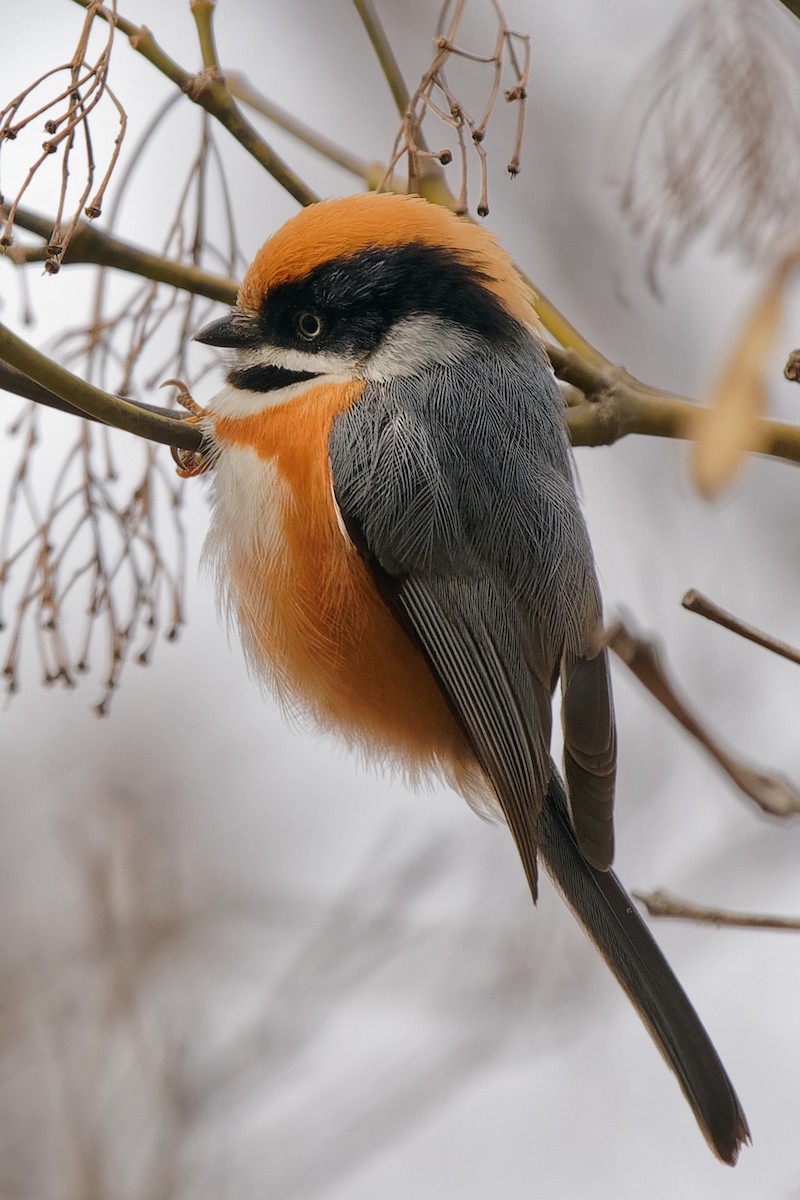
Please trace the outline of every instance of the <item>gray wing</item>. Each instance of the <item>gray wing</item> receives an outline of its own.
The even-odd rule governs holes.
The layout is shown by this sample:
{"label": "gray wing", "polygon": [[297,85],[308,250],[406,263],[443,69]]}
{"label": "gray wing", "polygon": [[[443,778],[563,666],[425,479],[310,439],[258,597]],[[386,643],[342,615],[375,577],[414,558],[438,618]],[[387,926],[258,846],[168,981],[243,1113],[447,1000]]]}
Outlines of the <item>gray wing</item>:
{"label": "gray wing", "polygon": [[[569,647],[575,682],[565,692],[565,714],[572,739],[577,811],[593,816],[596,794],[583,783],[597,760],[595,741],[578,722],[580,681],[595,677],[595,668],[583,669],[584,623],[597,619],[596,592],[591,556],[573,488],[560,397],[551,378],[536,379],[540,358],[528,352],[516,366],[479,356],[463,367],[431,369],[412,379],[367,386],[355,406],[335,419],[329,441],[333,490],[347,530],[369,568],[382,597],[426,659],[444,697],[494,789],[518,847],[535,897],[537,822],[552,770],[549,754],[551,692]],[[605,843],[578,817],[575,828],[580,842],[599,846],[591,861],[602,862]]]}
{"label": "gray wing", "polygon": [[[550,702],[548,692],[530,675],[518,640],[500,635],[499,609],[505,610],[497,586],[487,579],[455,578],[410,573],[389,578],[371,553],[364,556],[384,599],[425,658],[450,709],[493,787],[517,846],[534,900],[537,896],[537,841],[538,817],[550,777]],[[358,539],[351,515],[343,518]]]}

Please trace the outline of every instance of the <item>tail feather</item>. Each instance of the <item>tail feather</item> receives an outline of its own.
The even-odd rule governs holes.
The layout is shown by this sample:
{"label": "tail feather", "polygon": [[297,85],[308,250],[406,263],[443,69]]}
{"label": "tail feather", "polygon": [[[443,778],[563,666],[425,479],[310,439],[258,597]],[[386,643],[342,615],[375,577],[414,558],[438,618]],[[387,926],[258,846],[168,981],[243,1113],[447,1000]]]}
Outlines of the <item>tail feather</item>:
{"label": "tail feather", "polygon": [[559,890],[635,1006],[647,1028],[678,1081],[712,1150],[726,1163],[734,1165],[742,1144],[750,1142],[748,1125],[733,1086],[697,1014],[648,929],[614,873],[598,871],[581,855],[569,816],[563,784],[555,771],[538,822],[539,849],[542,861]]}

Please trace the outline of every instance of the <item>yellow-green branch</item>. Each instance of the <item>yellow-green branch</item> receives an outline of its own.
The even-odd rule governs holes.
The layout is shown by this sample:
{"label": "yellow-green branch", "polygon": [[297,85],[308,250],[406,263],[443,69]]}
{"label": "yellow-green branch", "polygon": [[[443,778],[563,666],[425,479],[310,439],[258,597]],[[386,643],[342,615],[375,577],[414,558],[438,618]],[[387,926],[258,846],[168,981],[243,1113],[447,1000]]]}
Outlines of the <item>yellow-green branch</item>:
{"label": "yellow-green branch", "polygon": [[[575,387],[587,397],[587,402],[568,408],[567,422],[572,442],[574,446],[593,446],[610,445],[631,434],[688,439],[693,439],[699,416],[707,410],[689,399],[657,391],[636,380],[626,372],[594,366],[572,350],[547,345],[547,350],[557,377]],[[753,427],[756,452],[800,464],[800,426],[761,418]]]}
{"label": "yellow-green branch", "polygon": [[[66,265],[85,263],[114,268],[225,304],[234,304],[238,285],[232,281],[158,255],[108,234],[87,222],[81,221],[63,258]],[[26,209],[17,209],[15,222],[17,226],[48,240],[53,228],[52,219]],[[7,255],[11,261],[21,265],[28,261],[39,261],[35,250],[30,259],[12,254]],[[0,218],[4,210],[0,206]]]}
{"label": "yellow-green branch", "polygon": [[0,322],[0,359],[9,364],[24,375],[74,408],[108,425],[155,442],[188,450],[199,450],[202,438],[199,430],[184,419],[163,415],[98,389],[67,370],[14,334]]}
{"label": "yellow-green branch", "polygon": [[404,116],[408,107],[410,95],[390,42],[385,32],[371,0],[353,0],[353,4],[369,38],[385,77],[400,116]]}

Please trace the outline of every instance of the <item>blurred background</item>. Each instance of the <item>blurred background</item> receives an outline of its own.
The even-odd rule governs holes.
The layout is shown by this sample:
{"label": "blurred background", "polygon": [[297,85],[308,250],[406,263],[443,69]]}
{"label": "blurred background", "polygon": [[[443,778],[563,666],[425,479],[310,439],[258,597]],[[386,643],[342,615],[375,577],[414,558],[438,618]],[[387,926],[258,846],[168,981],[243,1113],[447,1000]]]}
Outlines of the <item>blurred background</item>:
{"label": "blurred background", "polygon": [[[198,569],[208,514],[205,482],[186,481],[187,623],[176,642],[159,641],[148,667],[127,666],[105,719],[92,710],[104,687],[95,672],[72,691],[42,687],[34,640],[24,648],[18,691],[0,714],[0,1200],[312,1200],[662,1198],[800,1198],[797,1116],[800,1106],[800,941],[796,935],[659,923],[655,933],[712,1035],[748,1113],[754,1142],[733,1172],[713,1160],[676,1085],[624,997],[546,881],[535,913],[508,834],[481,822],[448,790],[413,793],[283,715],[249,678],[238,647],[217,618],[213,585]],[[515,127],[504,113],[489,135],[490,225],[533,281],[607,357],[658,387],[700,397],[719,368],[773,261],[762,243],[749,255],[719,245],[718,210],[677,261],[665,242],[651,287],[653,223],[637,232],[619,204],[639,117],[651,100],[679,19],[727,9],[725,53],[736,56],[753,29],[734,17],[758,10],[758,31],[796,73],[800,34],[778,4],[660,3],[656,0],[506,0],[509,23],[533,38],[527,124],[519,178],[504,173]],[[686,443],[630,437],[614,447],[576,452],[608,616],[624,612],[660,640],[686,696],[723,740],[747,758],[800,780],[799,669],[680,609],[683,591],[695,586],[754,624],[799,643],[800,539],[796,468],[755,458],[720,501],[701,501],[688,478]],[[621,748],[616,869],[630,889],[666,888],[699,902],[761,912],[800,914],[800,829],[759,815],[618,664],[614,664]],[[347,0],[219,1],[216,23],[220,57],[299,117],[368,160],[386,161],[397,129],[396,112],[361,25]],[[200,117],[177,106],[153,135],[116,220],[119,234],[142,245],[159,245],[197,140]],[[43,347],[89,310],[92,267],[41,274],[0,263],[1,318]],[[3,100],[71,53],[83,14],[66,0],[36,0],[0,43]],[[220,131],[218,139],[244,261],[297,206]],[[428,64],[438,5],[431,0],[378,0],[377,7],[411,86]],[[118,38],[111,82],[129,114],[132,146],[171,87]],[[200,63],[188,4],[130,0],[123,15],[152,28],[166,50],[191,71]],[[278,131],[267,131],[276,148],[322,196],[355,191],[353,179]],[[770,413],[796,420],[800,393],[780,377],[800,316],[795,296],[773,366]],[[46,482],[75,426],[71,418],[46,413],[38,469]],[[489,8],[473,0],[466,35],[480,49],[493,25]],[[706,102],[702,59],[683,62],[674,46],[670,74],[698,71],[698,106]],[[3,489],[11,482],[20,439],[0,446]],[[52,212],[54,195],[43,180],[26,203]],[[193,392],[207,401],[221,378],[214,365]],[[20,404],[3,394],[1,420],[10,426]],[[121,435],[114,442],[117,461],[140,451]]]}

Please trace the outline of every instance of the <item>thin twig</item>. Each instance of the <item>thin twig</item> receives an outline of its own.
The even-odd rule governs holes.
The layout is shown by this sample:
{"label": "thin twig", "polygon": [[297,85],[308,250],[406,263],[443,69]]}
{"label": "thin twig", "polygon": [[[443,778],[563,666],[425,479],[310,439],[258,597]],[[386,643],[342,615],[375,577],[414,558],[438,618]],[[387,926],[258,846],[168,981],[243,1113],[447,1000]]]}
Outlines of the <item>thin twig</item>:
{"label": "thin twig", "polygon": [[[319,198],[275,152],[245,118],[234,101],[221,75],[215,70],[205,70],[196,75],[188,72],[165,52],[145,26],[139,26],[101,5],[95,9],[98,16],[107,21],[113,21],[120,32],[127,37],[132,48],[183,91],[193,102],[198,104],[223,125],[249,154],[291,195],[303,206],[313,203]],[[72,0],[83,8],[94,7],[96,0]]]}
{"label": "thin twig", "polygon": [[190,0],[190,9],[196,25],[201,52],[203,66],[206,70],[219,71],[219,64],[213,24],[216,0]]}
{"label": "thin twig", "polygon": [[[126,111],[108,87],[110,57],[116,23],[113,3],[107,17],[108,29],[104,47],[93,64],[86,61],[90,39],[99,7],[98,0],[90,0],[73,57],[60,67],[48,70],[0,110],[0,149],[7,142],[13,142],[47,113],[44,129],[46,139],[12,200],[4,212],[0,243],[4,248],[12,245],[16,211],[31,182],[45,162],[53,155],[60,155],[60,185],[53,224],[47,235],[47,251],[44,257],[45,271],[57,272],[82,210],[90,219],[100,215],[104,193],[118,158],[127,123]],[[94,186],[96,165],[90,123],[91,114],[107,95],[116,111],[119,127],[104,175],[91,200],[89,196]],[[66,73],[69,82],[53,96],[27,113],[26,104],[42,85]],[[73,155],[79,134],[83,144],[84,178],[76,199],[70,185]],[[70,214],[65,215],[69,202]]]}
{"label": "thin twig", "polygon": [[658,889],[650,893],[632,892],[633,897],[644,905],[650,916],[671,918],[729,927],[789,931],[800,931],[800,918],[766,916],[699,905],[679,898],[662,889]]}
{"label": "thin twig", "polygon": [[695,589],[689,589],[681,601],[683,607],[689,611],[700,615],[756,644],[800,665],[800,650],[756,628],[724,609]]}
{"label": "thin twig", "polygon": [[363,24],[377,57],[396,105],[399,114],[402,118],[408,110],[410,95],[390,42],[375,9],[372,0],[353,0],[354,7]]}
{"label": "thin twig", "polygon": [[[397,165],[405,157],[408,169],[408,190],[425,195],[462,213],[468,212],[468,168],[470,145],[478,160],[479,192],[476,208],[479,217],[489,214],[487,156],[484,144],[488,125],[500,95],[503,72],[510,67],[514,84],[503,93],[506,102],[518,104],[517,134],[507,169],[513,177],[519,170],[530,55],[529,38],[510,29],[498,0],[491,0],[498,25],[492,53],[480,54],[458,45],[456,39],[467,0],[444,0],[438,20],[432,60],[414,91],[401,109],[402,120],[380,188],[390,188]],[[450,62],[458,59],[491,68],[491,80],[482,115],[477,119],[471,116],[463,102],[447,81],[446,69]],[[422,131],[423,122],[429,113],[450,129],[458,147],[460,186],[455,198],[446,186],[442,169],[452,162],[453,152],[446,147],[437,151],[429,150]],[[370,21],[378,21],[369,4]],[[522,60],[517,52],[518,46],[523,49]]]}
{"label": "thin twig", "polygon": [[765,772],[753,767],[729,753],[710,735],[677,692],[667,675],[655,646],[652,642],[633,635],[622,622],[617,622],[607,631],[606,642],[643,685],[666,710],[707,752],[720,766],[737,787],[763,811],[781,818],[800,814],[800,791],[788,780],[774,773]]}

